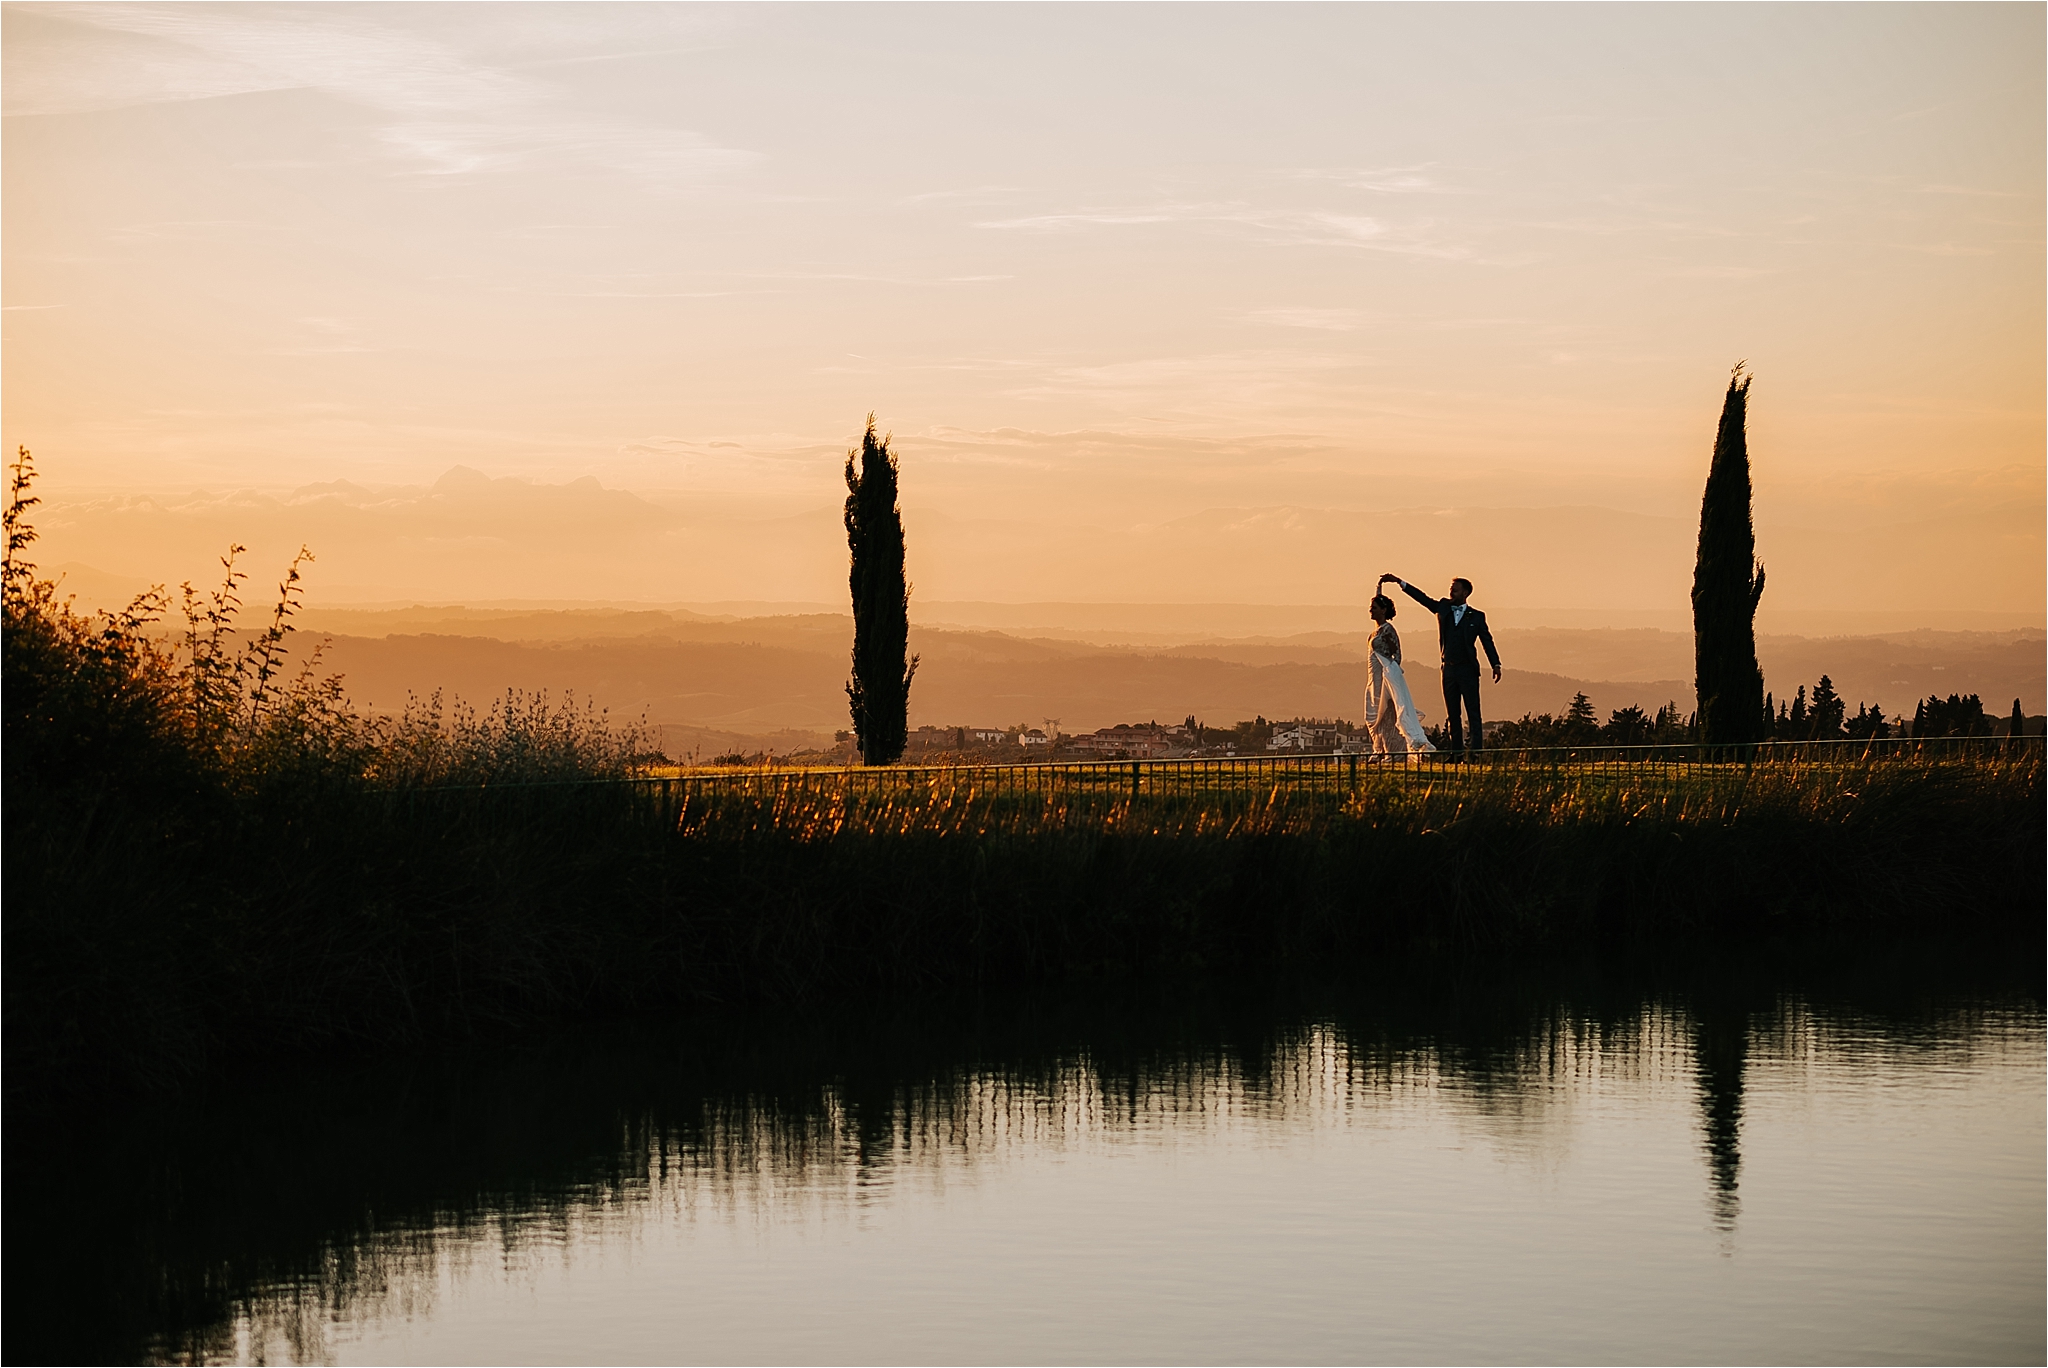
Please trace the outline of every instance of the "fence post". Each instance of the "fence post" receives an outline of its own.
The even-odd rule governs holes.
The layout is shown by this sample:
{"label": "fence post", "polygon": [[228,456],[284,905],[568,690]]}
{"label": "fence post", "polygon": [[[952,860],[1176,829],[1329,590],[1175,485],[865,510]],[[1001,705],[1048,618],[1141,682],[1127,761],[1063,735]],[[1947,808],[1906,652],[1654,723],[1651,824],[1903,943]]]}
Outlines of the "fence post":
{"label": "fence post", "polygon": [[1134,804],[1139,799],[1139,793],[1141,770],[1141,763],[1134,760],[1131,764],[1131,797]]}

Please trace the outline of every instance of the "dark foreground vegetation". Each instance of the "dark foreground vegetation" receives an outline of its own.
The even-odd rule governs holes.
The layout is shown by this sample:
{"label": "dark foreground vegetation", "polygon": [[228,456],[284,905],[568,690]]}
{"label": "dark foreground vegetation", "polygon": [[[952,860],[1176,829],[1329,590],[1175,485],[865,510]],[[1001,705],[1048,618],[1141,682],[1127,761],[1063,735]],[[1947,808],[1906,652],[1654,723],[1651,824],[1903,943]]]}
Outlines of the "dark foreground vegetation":
{"label": "dark foreground vegetation", "polygon": [[424,704],[393,720],[356,717],[316,668],[286,668],[294,573],[265,631],[235,634],[237,575],[213,596],[185,594],[182,633],[164,634],[162,595],[116,617],[78,618],[30,568],[25,469],[9,509],[5,610],[5,1023],[9,1091],[18,1102],[167,1086],[216,1068],[322,1049],[388,1045],[576,1015],[805,1002],[848,993],[885,999],[963,985],[1123,981],[1164,970],[1358,962],[1402,947],[1620,945],[1698,936],[1725,946],[1823,926],[1863,936],[2002,928],[2038,938],[2043,894],[2042,784],[2038,751],[1988,751],[1980,758],[1731,766],[1703,778],[1513,766],[1430,778],[1373,770],[1340,789],[1086,791],[981,785],[971,772],[869,783],[757,781],[702,788],[629,782],[640,739],[590,713],[513,696],[482,714]]}

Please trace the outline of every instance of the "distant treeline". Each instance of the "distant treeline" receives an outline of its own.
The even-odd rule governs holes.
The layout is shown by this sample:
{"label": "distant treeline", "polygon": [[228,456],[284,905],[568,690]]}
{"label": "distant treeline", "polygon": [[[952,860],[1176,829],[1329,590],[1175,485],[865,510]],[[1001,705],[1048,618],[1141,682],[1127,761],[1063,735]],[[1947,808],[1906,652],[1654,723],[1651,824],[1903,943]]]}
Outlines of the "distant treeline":
{"label": "distant treeline", "polygon": [[[1911,719],[1888,719],[1877,704],[1859,704],[1853,717],[1827,674],[1823,674],[1810,693],[1802,684],[1789,704],[1765,694],[1766,721],[1761,734],[1766,740],[1803,741],[2012,736],[2029,734],[2030,727],[2017,698],[2008,717],[2001,719],[1988,715],[1978,694],[1933,696],[1919,702]],[[1489,745],[1524,747],[1675,744],[1699,740],[1697,716],[1681,713],[1674,701],[1649,714],[1634,706],[1613,710],[1603,725],[1585,692],[1578,692],[1563,715],[1526,714],[1518,720],[1489,725]],[[1435,728],[1430,736],[1441,744]]]}
{"label": "distant treeline", "polygon": [[[1697,723],[1692,716],[1680,713],[1675,703],[1668,703],[1650,715],[1637,705],[1614,710],[1603,725],[1585,692],[1578,692],[1562,717],[1545,714],[1526,714],[1518,720],[1488,726],[1487,745],[1521,747],[1557,747],[1601,745],[1677,744],[1697,739]],[[1436,729],[1431,729],[1432,739],[1441,745],[1447,738],[1438,739]]]}

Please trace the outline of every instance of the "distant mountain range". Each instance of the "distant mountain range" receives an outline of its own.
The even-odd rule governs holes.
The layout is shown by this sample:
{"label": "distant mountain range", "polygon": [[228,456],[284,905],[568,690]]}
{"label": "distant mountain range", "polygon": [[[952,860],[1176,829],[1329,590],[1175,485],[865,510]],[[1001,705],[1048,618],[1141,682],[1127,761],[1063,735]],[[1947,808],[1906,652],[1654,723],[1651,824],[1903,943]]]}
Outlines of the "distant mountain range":
{"label": "distant mountain range", "polygon": [[[480,703],[511,688],[575,693],[624,718],[643,718],[660,729],[670,754],[745,748],[784,751],[825,743],[844,722],[851,618],[827,612],[749,617],[668,610],[610,608],[490,610],[414,607],[390,610],[311,610],[302,618],[301,651],[327,636],[326,664],[344,675],[349,694],[363,708],[395,712],[410,694],[446,693]],[[1190,714],[1213,726],[1250,718],[1359,717],[1367,634],[1325,631],[1266,636],[1188,638],[1168,631],[1137,646],[1073,628],[1058,638],[1000,631],[913,627],[911,646],[923,659],[911,697],[912,725],[1040,725],[1051,717],[1068,733],[1145,720],[1177,721]],[[1929,694],[1978,693],[2000,714],[2016,695],[2036,714],[2048,693],[2047,636],[2036,632],[1929,632],[1849,637],[1765,636],[1759,646],[1768,687],[1784,698],[1827,673],[1850,703],[1873,702],[1895,715]],[[1602,715],[1629,704],[1651,709],[1670,700],[1690,710],[1690,635],[1660,630],[1537,628],[1498,632],[1507,677],[1484,690],[1489,717],[1561,711],[1583,690]],[[1440,714],[1431,623],[1409,623],[1405,641],[1418,701],[1428,719]]]}

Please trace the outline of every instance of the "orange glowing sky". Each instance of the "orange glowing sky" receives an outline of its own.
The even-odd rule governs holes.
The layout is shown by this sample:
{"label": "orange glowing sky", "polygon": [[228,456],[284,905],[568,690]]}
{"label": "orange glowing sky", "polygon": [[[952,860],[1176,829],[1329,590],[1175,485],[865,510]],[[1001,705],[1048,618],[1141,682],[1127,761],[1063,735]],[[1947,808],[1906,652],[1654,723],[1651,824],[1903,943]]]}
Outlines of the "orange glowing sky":
{"label": "orange glowing sky", "polygon": [[918,594],[939,599],[1350,602],[1383,567],[1431,581],[1468,572],[1489,605],[1683,613],[1699,491],[1729,365],[1749,360],[1760,551],[1773,572],[1765,609],[1939,617],[1959,607],[2039,623],[2044,609],[2044,11],[2039,5],[1847,6],[407,6],[9,5],[4,12],[4,441],[33,446],[45,473],[45,559],[160,580],[195,575],[232,535],[267,564],[312,541],[316,598],[838,599],[844,590],[837,462],[871,409],[898,437]]}

